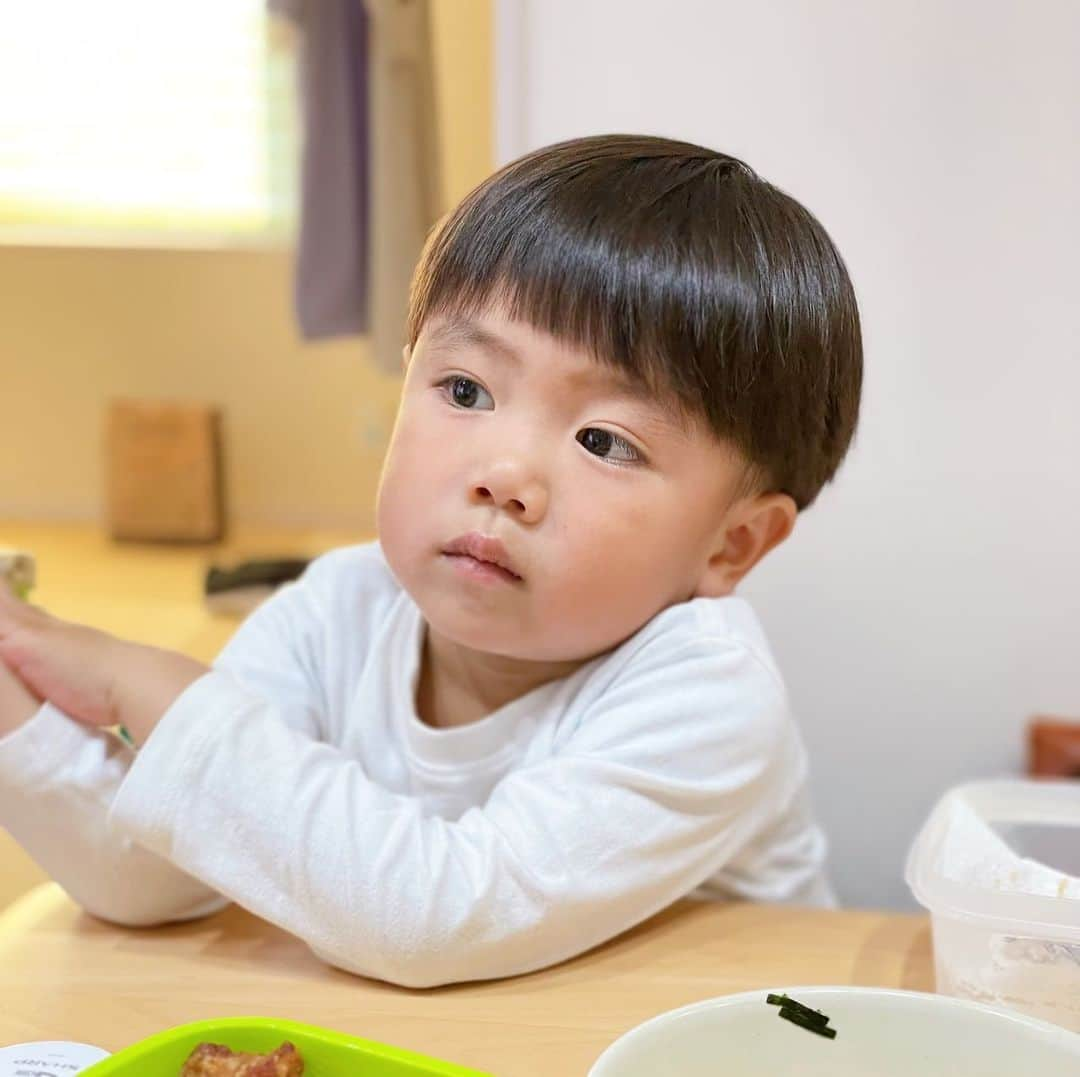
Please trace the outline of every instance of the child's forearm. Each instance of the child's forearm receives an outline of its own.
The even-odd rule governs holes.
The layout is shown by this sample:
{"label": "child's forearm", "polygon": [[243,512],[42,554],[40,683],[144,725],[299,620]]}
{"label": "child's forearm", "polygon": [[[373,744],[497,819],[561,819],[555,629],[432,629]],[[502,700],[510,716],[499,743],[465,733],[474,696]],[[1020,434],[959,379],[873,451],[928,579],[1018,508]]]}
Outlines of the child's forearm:
{"label": "child's forearm", "polygon": [[137,644],[124,644],[124,650],[118,657],[115,673],[114,702],[112,712],[115,724],[123,726],[131,735],[137,745],[144,743],[167,710],[186,688],[210,669],[207,665],[179,653]]}
{"label": "child's forearm", "polygon": [[17,726],[38,708],[28,711],[32,699],[47,700],[70,717],[86,724],[101,727],[125,726],[138,744],[145,740],[174,700],[209,667],[179,653],[125,641],[92,628],[66,622],[19,601],[0,580],[0,664],[24,685],[24,695],[12,684],[0,690],[0,721]]}
{"label": "child's forearm", "polygon": [[224,906],[226,899],[175,867],[168,860],[147,851],[110,822],[109,815],[115,794],[127,774],[132,756],[107,737],[77,724],[55,708],[45,706],[20,735],[0,739],[0,824],[85,911],[107,920],[136,926],[198,917]]}

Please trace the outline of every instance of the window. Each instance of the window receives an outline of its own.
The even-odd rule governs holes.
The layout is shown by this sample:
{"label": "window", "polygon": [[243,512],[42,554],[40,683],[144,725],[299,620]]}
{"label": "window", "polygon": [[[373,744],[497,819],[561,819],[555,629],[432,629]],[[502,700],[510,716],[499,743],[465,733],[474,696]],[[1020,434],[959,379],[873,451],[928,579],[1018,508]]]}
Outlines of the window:
{"label": "window", "polygon": [[266,14],[266,0],[189,0],[177,5],[139,0],[0,0],[0,242],[160,244],[177,246],[285,242],[295,227],[298,126],[295,103],[294,44],[287,24]]}

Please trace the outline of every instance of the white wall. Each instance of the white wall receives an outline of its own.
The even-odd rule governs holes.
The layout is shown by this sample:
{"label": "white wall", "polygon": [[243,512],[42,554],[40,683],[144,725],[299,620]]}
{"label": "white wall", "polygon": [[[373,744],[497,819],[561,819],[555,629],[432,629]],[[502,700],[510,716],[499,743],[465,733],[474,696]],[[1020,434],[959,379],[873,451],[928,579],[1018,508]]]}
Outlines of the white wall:
{"label": "white wall", "polygon": [[901,876],[905,851],[930,807],[946,786],[968,779],[1023,770],[1025,718],[1040,711],[1080,716],[1080,423],[1080,119],[1080,4],[1073,0],[760,0],[756,3],[622,0],[502,0],[499,10],[498,121],[501,160],[542,144],[586,133],[629,130],[684,137],[736,154],[808,206],[831,232],[852,271],[864,318],[867,372],[860,433],[837,481],[800,522],[794,537],[745,584],[774,642],[810,746],[817,802],[833,843],[835,877],[845,903],[905,906],[912,901]]}

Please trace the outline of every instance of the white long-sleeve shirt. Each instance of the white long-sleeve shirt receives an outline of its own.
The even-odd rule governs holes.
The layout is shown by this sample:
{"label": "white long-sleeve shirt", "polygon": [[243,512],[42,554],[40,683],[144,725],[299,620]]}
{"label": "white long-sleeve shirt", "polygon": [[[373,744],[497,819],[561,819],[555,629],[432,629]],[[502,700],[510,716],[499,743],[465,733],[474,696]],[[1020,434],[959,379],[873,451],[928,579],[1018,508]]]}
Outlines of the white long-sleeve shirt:
{"label": "white long-sleeve shirt", "polygon": [[207,672],[176,699],[137,756],[46,703],[30,721],[0,741],[0,822],[87,911],[120,923],[149,924],[204,915],[232,900],[303,939],[328,963],[411,987],[511,975],[556,963],[610,938],[687,894],[824,904],[832,901],[823,873],[824,841],[806,805],[806,754],[766,641],[751,607],[741,598],[699,598],[665,609],[620,646],[466,726],[433,729],[417,717],[414,701],[425,625],[420,610],[392,575],[376,542],[329,552],[255,611]]}

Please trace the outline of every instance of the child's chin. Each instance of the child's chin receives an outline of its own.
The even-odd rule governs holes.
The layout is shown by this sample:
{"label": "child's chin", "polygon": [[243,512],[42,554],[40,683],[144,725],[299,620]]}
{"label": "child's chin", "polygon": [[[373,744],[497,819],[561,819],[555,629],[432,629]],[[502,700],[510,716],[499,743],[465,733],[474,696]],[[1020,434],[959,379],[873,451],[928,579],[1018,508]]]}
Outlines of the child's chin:
{"label": "child's chin", "polygon": [[428,618],[428,623],[445,638],[463,647],[489,654],[498,654],[510,657],[516,657],[511,630],[500,621],[494,623],[491,618],[479,618],[466,616],[459,610],[456,614],[437,619]]}

